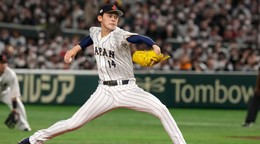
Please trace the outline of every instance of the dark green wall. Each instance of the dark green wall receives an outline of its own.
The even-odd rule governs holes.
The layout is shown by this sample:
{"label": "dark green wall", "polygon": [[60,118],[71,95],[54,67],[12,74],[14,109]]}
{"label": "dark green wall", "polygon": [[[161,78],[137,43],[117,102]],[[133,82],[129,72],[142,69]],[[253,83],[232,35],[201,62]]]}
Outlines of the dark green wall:
{"label": "dark green wall", "polygon": [[[137,84],[145,90],[150,92],[160,99],[163,103],[169,107],[202,108],[246,108],[249,99],[253,94],[253,89],[255,84],[256,74],[201,74],[165,73],[149,74],[145,73],[143,74],[136,74]],[[22,96],[25,103],[36,104],[57,104],[82,105],[95,90],[97,86],[98,76],[93,74],[89,75],[85,74],[71,74],[67,73],[63,74],[48,74],[19,73],[18,76],[21,88]]]}

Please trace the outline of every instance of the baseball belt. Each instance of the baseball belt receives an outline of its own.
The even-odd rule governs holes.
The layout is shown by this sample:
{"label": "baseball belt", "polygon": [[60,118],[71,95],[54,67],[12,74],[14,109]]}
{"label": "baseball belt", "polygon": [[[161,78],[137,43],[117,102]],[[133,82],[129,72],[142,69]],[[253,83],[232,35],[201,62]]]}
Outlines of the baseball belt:
{"label": "baseball belt", "polygon": [[121,85],[124,85],[129,83],[129,80],[112,80],[110,81],[104,81],[100,82],[104,85],[113,86]]}

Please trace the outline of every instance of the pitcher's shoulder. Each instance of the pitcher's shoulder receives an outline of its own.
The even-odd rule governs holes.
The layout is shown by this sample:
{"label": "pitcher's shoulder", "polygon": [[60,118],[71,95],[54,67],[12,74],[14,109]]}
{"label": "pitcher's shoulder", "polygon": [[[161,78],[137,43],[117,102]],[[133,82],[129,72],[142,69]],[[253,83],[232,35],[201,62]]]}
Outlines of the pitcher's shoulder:
{"label": "pitcher's shoulder", "polygon": [[114,31],[114,32],[118,33],[127,32],[127,31],[118,27],[116,27]]}
{"label": "pitcher's shoulder", "polygon": [[101,28],[100,27],[92,26],[94,27],[90,27],[89,30],[90,33],[94,33],[101,30]]}

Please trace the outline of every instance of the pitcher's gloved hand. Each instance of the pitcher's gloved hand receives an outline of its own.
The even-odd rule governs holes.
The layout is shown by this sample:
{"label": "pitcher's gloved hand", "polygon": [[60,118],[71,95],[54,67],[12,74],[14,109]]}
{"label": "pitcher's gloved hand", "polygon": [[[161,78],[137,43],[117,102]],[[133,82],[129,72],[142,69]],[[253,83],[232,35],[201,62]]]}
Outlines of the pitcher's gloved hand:
{"label": "pitcher's gloved hand", "polygon": [[149,67],[154,65],[171,57],[168,55],[161,54],[157,55],[153,50],[145,51],[138,50],[134,52],[133,57],[133,62],[134,62],[144,67]]}

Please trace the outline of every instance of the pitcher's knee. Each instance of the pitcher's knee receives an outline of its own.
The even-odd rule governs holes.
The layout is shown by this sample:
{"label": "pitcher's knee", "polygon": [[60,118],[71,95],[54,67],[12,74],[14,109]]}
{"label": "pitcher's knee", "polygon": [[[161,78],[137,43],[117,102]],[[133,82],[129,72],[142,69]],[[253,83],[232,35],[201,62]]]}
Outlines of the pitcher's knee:
{"label": "pitcher's knee", "polygon": [[165,105],[161,104],[162,105],[158,105],[156,108],[156,116],[158,117],[162,117],[160,116],[165,115],[165,113],[168,113],[168,109]]}

